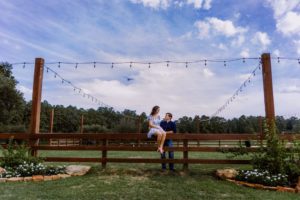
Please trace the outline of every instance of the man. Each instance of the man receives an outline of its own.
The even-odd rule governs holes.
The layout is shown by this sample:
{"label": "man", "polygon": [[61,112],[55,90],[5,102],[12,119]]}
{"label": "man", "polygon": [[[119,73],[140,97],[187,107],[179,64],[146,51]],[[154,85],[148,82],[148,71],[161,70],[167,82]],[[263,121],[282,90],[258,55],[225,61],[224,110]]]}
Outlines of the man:
{"label": "man", "polygon": [[[163,121],[161,121],[160,125],[165,132],[166,130],[166,133],[176,133],[176,126],[175,122],[172,121],[172,114],[170,113],[166,113],[165,117]],[[169,147],[173,147],[173,143],[171,139],[167,139],[164,144],[164,146]],[[169,160],[170,159],[174,159],[174,152],[172,151],[168,151]],[[174,171],[174,163],[169,163],[169,169],[172,171]],[[162,169],[165,170],[166,170],[166,163],[162,163]],[[162,159],[165,159],[166,157],[166,153],[164,152],[161,156]]]}

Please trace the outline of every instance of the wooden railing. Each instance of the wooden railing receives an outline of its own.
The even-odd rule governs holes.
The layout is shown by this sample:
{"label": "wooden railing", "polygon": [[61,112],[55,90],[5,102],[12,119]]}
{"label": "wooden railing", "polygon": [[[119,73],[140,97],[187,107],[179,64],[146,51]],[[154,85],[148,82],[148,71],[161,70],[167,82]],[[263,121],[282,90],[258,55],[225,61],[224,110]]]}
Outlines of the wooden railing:
{"label": "wooden railing", "polygon": [[[158,158],[111,158],[107,156],[107,151],[155,151],[156,149],[155,140],[147,138],[146,134],[129,133],[91,134],[65,133],[29,134],[20,133],[16,134],[4,133],[0,133],[0,140],[8,140],[9,138],[13,138],[17,140],[27,141],[27,144],[34,144],[30,146],[32,151],[47,150],[68,151],[72,150],[81,151],[100,151],[102,152],[101,156],[93,158],[71,157],[45,157],[45,160],[51,162],[100,162],[104,168],[108,162],[127,163],[179,163],[183,164],[184,169],[188,169],[188,164],[248,164],[250,160],[222,159],[207,159],[189,158],[189,152],[216,152],[237,147],[239,143],[243,145],[243,141],[252,141],[252,143],[257,144],[263,143],[264,137],[260,134],[177,134],[168,134],[166,139],[172,139],[175,143],[174,147],[165,148],[166,151],[182,152],[183,154],[182,158],[172,159],[160,159],[158,154]],[[95,142],[95,144],[91,145],[82,144],[74,146],[65,145],[63,146],[53,146],[46,142],[51,139],[68,139],[91,140]],[[290,140],[299,139],[300,135],[297,134],[293,135],[280,135],[281,140]],[[257,150],[258,146],[247,147],[248,152]],[[39,143],[35,142],[39,139]]]}

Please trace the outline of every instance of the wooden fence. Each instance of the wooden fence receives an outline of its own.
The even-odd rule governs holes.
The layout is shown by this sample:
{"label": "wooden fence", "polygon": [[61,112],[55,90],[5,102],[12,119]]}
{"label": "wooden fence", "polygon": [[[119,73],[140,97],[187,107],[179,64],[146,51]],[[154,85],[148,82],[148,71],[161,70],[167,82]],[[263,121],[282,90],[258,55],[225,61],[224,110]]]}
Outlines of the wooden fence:
{"label": "wooden fence", "polygon": [[[188,169],[188,164],[248,164],[250,160],[224,159],[207,159],[189,158],[189,152],[218,152],[222,150],[230,149],[238,147],[238,143],[245,141],[252,141],[252,143],[259,144],[264,142],[263,134],[180,134],[168,134],[166,138],[179,142],[180,145],[176,145],[171,148],[165,148],[166,151],[182,152],[183,154],[182,158],[168,159],[160,159],[158,153],[157,158],[112,158],[108,157],[108,151],[137,151],[141,152],[148,151],[155,151],[157,147],[154,140],[149,140],[145,134],[129,133],[94,134],[67,133],[37,134],[16,134],[2,133],[0,136],[0,140],[6,140],[12,137],[17,140],[27,141],[32,151],[46,150],[50,151],[54,150],[63,151],[69,151],[73,150],[80,151],[99,151],[99,157],[90,158],[76,157],[45,157],[45,160],[51,162],[100,162],[104,168],[107,163],[182,163],[184,169]],[[51,139],[68,139],[89,140],[98,141],[92,145],[54,146],[42,141],[48,141]],[[299,139],[300,135],[280,135],[281,140],[290,140]],[[257,150],[258,146],[253,146],[246,149],[249,151],[253,151]],[[226,145],[220,145],[220,142],[227,142]],[[39,139],[40,143],[35,142]]]}

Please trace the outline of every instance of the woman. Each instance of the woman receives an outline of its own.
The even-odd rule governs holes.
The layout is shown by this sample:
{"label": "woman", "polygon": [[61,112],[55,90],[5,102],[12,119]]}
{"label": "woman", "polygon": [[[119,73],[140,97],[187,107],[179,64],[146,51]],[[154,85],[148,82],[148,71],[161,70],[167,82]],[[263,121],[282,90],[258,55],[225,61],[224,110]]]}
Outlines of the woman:
{"label": "woman", "polygon": [[158,106],[154,106],[152,109],[151,113],[148,119],[149,121],[149,129],[150,129],[147,135],[149,139],[150,138],[154,135],[157,136],[157,141],[158,147],[157,151],[161,153],[161,154],[164,152],[163,147],[166,137],[166,133],[160,126],[160,116],[158,115],[160,110],[160,107]]}

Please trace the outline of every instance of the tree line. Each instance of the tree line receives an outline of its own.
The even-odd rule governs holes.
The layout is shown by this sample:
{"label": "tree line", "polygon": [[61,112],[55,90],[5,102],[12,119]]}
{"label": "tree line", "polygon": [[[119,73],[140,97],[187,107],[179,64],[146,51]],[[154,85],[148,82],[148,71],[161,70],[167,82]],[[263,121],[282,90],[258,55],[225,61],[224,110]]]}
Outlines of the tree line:
{"label": "tree line", "polygon": [[[54,110],[53,132],[75,133],[80,131],[80,123],[82,115],[84,119],[84,124],[83,129],[85,133],[129,133],[140,132],[145,133],[148,131],[147,118],[148,113],[144,113],[138,114],[134,111],[127,109],[123,111],[117,111],[112,108],[100,107],[96,109],[88,109],[78,108],[74,106],[52,105],[45,100],[41,105],[41,121],[40,132],[49,132],[50,128],[50,113],[53,108]],[[8,63],[0,63],[0,132],[27,132],[29,128],[31,112],[31,102],[26,102],[22,93],[16,87],[18,83],[12,73],[12,66]],[[207,115],[190,117],[186,116],[180,117],[176,122],[179,133],[258,133],[261,129],[258,116],[240,116],[239,118],[227,119],[220,117],[214,117],[210,119]],[[282,116],[276,116],[276,124],[280,132],[296,133],[300,133],[300,120],[296,117],[285,118]]]}

